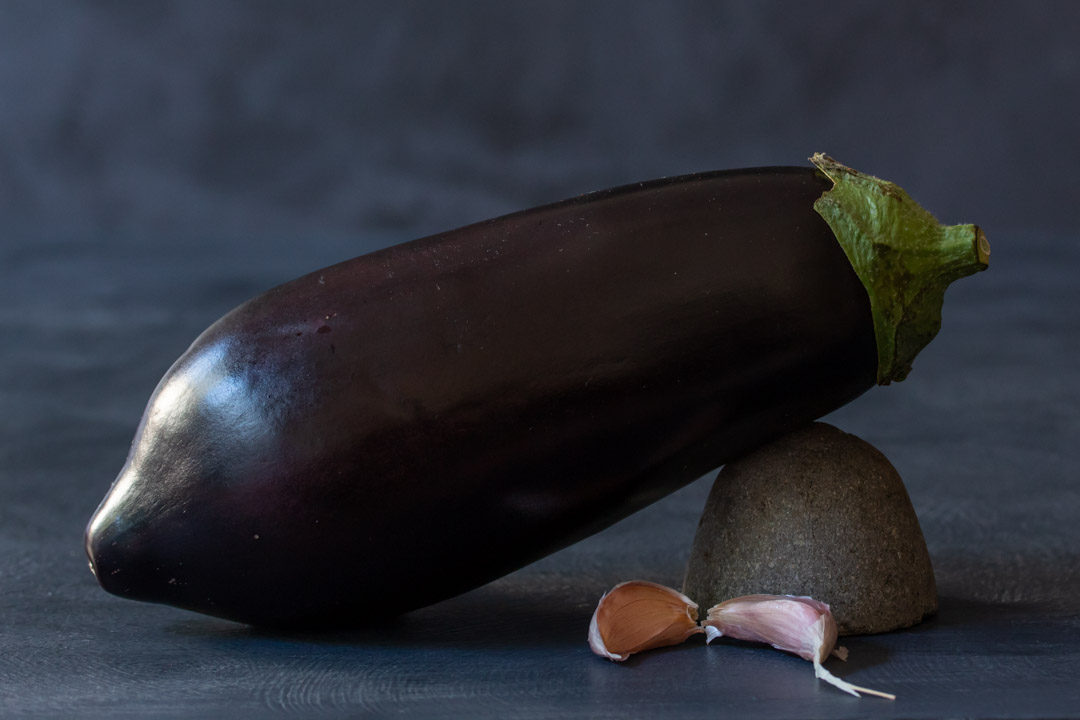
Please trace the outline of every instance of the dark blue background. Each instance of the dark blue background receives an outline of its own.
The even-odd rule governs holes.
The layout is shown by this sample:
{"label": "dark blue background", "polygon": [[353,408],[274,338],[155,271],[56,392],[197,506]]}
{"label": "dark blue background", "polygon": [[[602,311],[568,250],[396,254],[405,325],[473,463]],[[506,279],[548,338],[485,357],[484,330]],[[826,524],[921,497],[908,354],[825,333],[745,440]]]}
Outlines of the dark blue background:
{"label": "dark blue background", "polygon": [[1080,11],[1073,2],[754,3],[486,2],[7,2],[0,9],[0,209],[7,224],[19,223],[39,233],[126,234],[142,238],[212,236],[234,242],[257,233],[308,239],[368,236],[377,228],[414,236],[600,187],[702,169],[800,163],[817,149],[910,187],[925,204],[952,221],[976,217],[985,225],[1071,231],[1078,217],[1075,187],[1068,179],[1080,163],[1075,121],[1080,115]]}
{"label": "dark blue background", "polygon": [[[0,715],[54,717],[262,715],[581,716],[1076,717],[1080,711],[1080,447],[1078,238],[1080,142],[1080,3],[797,2],[685,3],[17,2],[0,2]],[[881,447],[905,477],[930,546],[942,599],[939,617],[911,631],[850,640],[851,662],[832,669],[855,682],[899,693],[896,703],[850,698],[815,682],[808,663],[768,650],[690,645],[614,666],[590,655],[584,632],[595,601],[611,584],[635,577],[678,585],[709,480],[701,481],[603,533],[482,589],[370,632],[323,637],[270,635],[180,611],[123,601],[98,590],[80,549],[82,527],[122,462],[142,408],[158,378],[200,330],[249,296],[310,270],[375,248],[573,194],[650,177],[726,167],[802,163],[816,149],[901,184],[946,222],[980,222],[993,244],[992,269],[949,290],[943,329],[905,382],[864,396],[829,419]]]}

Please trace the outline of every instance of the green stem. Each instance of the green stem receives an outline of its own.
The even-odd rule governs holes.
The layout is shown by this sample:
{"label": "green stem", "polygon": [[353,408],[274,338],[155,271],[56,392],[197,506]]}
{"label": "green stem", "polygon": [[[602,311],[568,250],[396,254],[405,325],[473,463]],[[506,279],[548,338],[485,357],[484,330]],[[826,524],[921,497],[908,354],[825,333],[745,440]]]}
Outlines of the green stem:
{"label": "green stem", "polygon": [[906,378],[916,355],[933,339],[941,325],[941,311],[945,289],[955,280],[985,269],[988,265],[990,250],[985,234],[975,225],[942,225],[895,184],[855,171],[818,152],[810,159],[835,185],[815,202],[814,207],[830,226],[869,295],[878,350],[878,384],[886,384]]}

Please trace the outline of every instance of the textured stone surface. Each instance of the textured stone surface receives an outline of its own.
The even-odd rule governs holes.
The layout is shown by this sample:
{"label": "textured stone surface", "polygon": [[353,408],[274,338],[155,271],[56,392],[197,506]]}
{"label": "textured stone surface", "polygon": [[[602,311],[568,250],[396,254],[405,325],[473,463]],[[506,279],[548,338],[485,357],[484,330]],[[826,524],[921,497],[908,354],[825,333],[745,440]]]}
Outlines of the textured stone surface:
{"label": "textured stone surface", "polygon": [[825,423],[816,423],[776,441],[721,469],[712,488],[694,540],[683,591],[704,609],[732,597],[756,593],[808,595],[830,604],[841,634],[877,633],[913,625],[937,609],[937,594],[929,554],[914,510],[901,478],[883,454],[867,442]]}

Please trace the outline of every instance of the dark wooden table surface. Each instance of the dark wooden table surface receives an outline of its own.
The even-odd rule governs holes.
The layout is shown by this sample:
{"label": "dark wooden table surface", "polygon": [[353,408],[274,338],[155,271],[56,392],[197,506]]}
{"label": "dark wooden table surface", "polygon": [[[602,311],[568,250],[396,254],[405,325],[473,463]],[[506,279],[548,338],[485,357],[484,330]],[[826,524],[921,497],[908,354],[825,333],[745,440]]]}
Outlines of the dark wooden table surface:
{"label": "dark wooden table surface", "polygon": [[814,680],[810,663],[768,649],[693,642],[616,665],[593,656],[586,645],[586,627],[598,596],[620,580],[640,578],[678,585],[710,477],[702,480],[595,537],[473,592],[370,631],[316,635],[273,634],[169,608],[124,601],[101,592],[90,574],[80,545],[83,526],[122,462],[143,406],[159,376],[200,330],[235,304],[280,281],[371,248],[333,244],[314,247],[281,242],[240,246],[192,241],[148,245],[118,240],[7,238],[0,250],[0,717],[382,717],[905,717],[1080,718],[1080,378],[1077,372],[1080,245],[1074,238],[991,230],[994,253],[991,270],[948,291],[943,332],[918,360],[909,381],[872,391],[828,420],[880,447],[902,473],[920,517],[936,569],[941,609],[935,618],[909,631],[847,639],[851,660],[832,669],[857,684],[893,691],[898,700],[854,699]]}

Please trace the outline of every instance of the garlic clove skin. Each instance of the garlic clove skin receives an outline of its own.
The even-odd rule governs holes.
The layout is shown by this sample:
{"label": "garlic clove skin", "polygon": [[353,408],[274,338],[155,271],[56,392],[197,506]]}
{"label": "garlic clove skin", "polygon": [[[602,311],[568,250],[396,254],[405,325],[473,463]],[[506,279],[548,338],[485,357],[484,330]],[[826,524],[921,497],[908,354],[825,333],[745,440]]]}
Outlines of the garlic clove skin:
{"label": "garlic clove skin", "polygon": [[669,587],[645,581],[628,581],[617,585],[601,598],[590,622],[588,639],[590,647],[596,654],[614,661],[625,661],[630,655],[649,649],[680,644],[692,635],[706,632],[697,622],[699,606],[684,595]]}
{"label": "garlic clove skin", "polygon": [[894,700],[895,695],[851,684],[831,674],[822,664],[831,653],[846,661],[847,649],[835,647],[838,633],[836,624],[828,604],[802,596],[750,595],[728,600],[709,609],[704,623],[708,642],[722,636],[769,644],[778,649],[795,654],[813,663],[816,677],[856,697],[861,693]]}
{"label": "garlic clove skin", "polygon": [[721,636],[769,644],[778,649],[792,653],[807,660],[822,662],[833,651],[838,635],[836,623],[827,604],[809,597],[766,595],[749,595],[725,601],[709,609],[704,623],[709,641]]}

